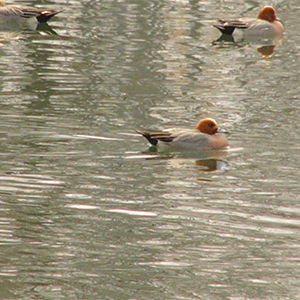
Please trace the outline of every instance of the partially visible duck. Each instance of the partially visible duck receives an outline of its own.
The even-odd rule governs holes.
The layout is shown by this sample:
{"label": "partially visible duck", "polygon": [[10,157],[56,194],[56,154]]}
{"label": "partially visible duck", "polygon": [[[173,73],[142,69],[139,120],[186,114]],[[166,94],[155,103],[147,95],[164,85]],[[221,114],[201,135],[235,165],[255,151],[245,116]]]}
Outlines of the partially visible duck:
{"label": "partially visible duck", "polygon": [[229,35],[233,34],[235,30],[242,30],[244,34],[251,35],[259,35],[268,36],[283,35],[284,29],[280,19],[277,18],[274,8],[270,6],[265,6],[260,10],[256,19],[246,18],[235,19],[227,20],[220,19],[219,22],[220,24],[213,25],[220,30],[222,34],[229,34]]}
{"label": "partially visible duck", "polygon": [[39,8],[27,6],[11,5],[6,5],[6,4],[5,0],[0,0],[0,18],[3,17],[15,17],[28,18],[35,17],[38,21],[38,22],[42,23],[46,22],[52,18],[52,17],[61,12],[62,11],[56,11],[52,9],[43,8]]}
{"label": "partially visible duck", "polygon": [[145,137],[152,145],[156,146],[160,143],[173,146],[180,148],[191,149],[222,149],[228,146],[228,142],[225,136],[220,132],[225,132],[218,129],[216,121],[210,118],[207,118],[200,120],[194,129],[176,128],[169,128],[161,130],[147,130],[135,131]]}

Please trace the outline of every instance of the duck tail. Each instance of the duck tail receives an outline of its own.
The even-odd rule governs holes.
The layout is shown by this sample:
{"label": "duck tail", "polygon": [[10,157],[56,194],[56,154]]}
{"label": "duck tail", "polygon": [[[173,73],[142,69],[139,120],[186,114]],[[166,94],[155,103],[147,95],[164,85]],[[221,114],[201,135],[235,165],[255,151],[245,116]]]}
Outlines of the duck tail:
{"label": "duck tail", "polygon": [[43,23],[44,23],[50,20],[52,17],[61,12],[61,11],[45,10],[46,11],[42,11],[41,14],[36,17],[38,21],[38,22]]}
{"label": "duck tail", "polygon": [[217,29],[221,31],[222,34],[231,35],[232,35],[235,29],[235,28],[236,27],[232,26],[225,25],[223,21],[222,20],[218,20],[220,21],[220,24],[214,24],[213,26],[217,28]]}
{"label": "duck tail", "polygon": [[134,130],[139,134],[140,134],[149,141],[149,143],[153,145],[154,146],[156,146],[158,144],[158,140],[153,138],[152,139],[151,132],[149,131],[144,131]]}

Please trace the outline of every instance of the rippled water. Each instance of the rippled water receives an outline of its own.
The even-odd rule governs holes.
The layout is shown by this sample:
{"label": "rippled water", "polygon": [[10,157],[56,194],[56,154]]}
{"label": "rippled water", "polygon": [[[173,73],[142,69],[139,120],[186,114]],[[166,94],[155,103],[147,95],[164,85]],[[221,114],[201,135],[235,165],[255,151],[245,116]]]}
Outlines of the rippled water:
{"label": "rippled water", "polygon": [[[9,24],[1,29],[0,138],[1,142],[0,187],[0,234],[1,254],[0,267],[0,299],[300,299],[299,280],[300,243],[299,132],[299,45],[297,1],[273,4],[286,29],[285,37],[273,47],[260,49],[266,44],[251,41],[219,39],[220,35],[212,25],[218,17],[255,16],[261,2],[217,1],[84,1],[33,3],[64,10],[45,26],[37,28],[31,24]],[[134,132],[135,128],[156,128],[173,125],[192,126],[202,117],[214,117],[221,126],[229,130],[230,150],[205,153],[189,153],[166,149],[152,150],[145,140]]]}

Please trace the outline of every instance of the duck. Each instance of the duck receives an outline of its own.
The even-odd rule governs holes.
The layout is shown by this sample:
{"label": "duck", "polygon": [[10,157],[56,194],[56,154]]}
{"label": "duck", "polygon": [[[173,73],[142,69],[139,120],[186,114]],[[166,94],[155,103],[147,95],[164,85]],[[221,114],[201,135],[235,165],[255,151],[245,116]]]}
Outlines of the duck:
{"label": "duck", "polygon": [[279,18],[277,18],[275,10],[272,6],[266,6],[261,8],[256,19],[254,18],[244,18],[227,20],[223,19],[219,19],[219,24],[214,24],[213,26],[220,30],[222,34],[231,35],[237,30],[242,30],[244,34],[248,35],[261,36],[271,36],[282,35],[284,31],[284,28]]}
{"label": "duck", "polygon": [[196,127],[191,129],[183,128],[169,128],[161,130],[136,130],[136,132],[146,138],[152,146],[158,146],[158,144],[168,145],[173,146],[178,148],[189,149],[197,149],[216,150],[223,149],[228,147],[228,141],[223,133],[228,133],[225,131],[220,129],[217,123],[214,119],[210,118],[206,118],[201,120],[197,123]]}
{"label": "duck", "polygon": [[39,23],[44,23],[48,21],[52,18],[52,17],[61,12],[62,11],[57,11],[52,9],[42,8],[38,8],[29,6],[13,5],[6,5],[6,1],[4,0],[0,0],[0,18],[3,17],[15,17],[28,18],[35,17]]}

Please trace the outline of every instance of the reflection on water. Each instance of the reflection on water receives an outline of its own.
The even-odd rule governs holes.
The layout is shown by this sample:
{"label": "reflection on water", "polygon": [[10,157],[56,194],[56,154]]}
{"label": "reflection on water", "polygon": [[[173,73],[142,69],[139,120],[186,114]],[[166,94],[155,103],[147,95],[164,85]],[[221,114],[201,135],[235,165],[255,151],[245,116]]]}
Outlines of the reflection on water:
{"label": "reflection on water", "polygon": [[185,168],[189,165],[197,166],[197,169],[203,172],[210,172],[220,170],[224,168],[227,164],[225,160],[227,155],[227,150],[212,150],[208,151],[202,150],[185,151],[187,150],[179,151],[178,149],[170,147],[159,147],[151,146],[148,150],[143,152],[139,155],[133,155],[127,156],[127,159],[134,159],[157,160],[167,160],[168,166],[175,168]]}
{"label": "reflection on water", "polygon": [[49,25],[47,24],[49,23],[38,23],[36,27],[36,30],[46,34],[49,35],[53,34],[56,35],[57,35],[57,32]]}
{"label": "reflection on water", "polygon": [[23,19],[19,17],[10,18],[0,19],[0,42],[7,40],[18,39],[22,39],[20,38],[26,39],[26,35],[32,32],[37,31],[43,34],[51,35],[52,34],[57,34],[53,28],[47,23],[39,23],[35,18],[29,19]]}
{"label": "reflection on water", "polygon": [[196,160],[195,163],[198,166],[202,166],[201,171],[205,172],[209,172],[213,171],[220,170],[226,166],[226,162],[225,161],[209,158],[211,159]]}
{"label": "reflection on water", "polygon": [[274,38],[260,38],[253,36],[234,37],[234,36],[226,34],[222,34],[219,38],[212,43],[214,45],[218,45],[221,47],[227,46],[227,47],[231,44],[235,46],[236,47],[242,47],[247,44],[251,44],[255,46],[256,47],[258,52],[262,57],[269,58],[274,54],[275,48],[276,46],[281,45],[281,40],[282,42],[283,35],[278,36]]}

